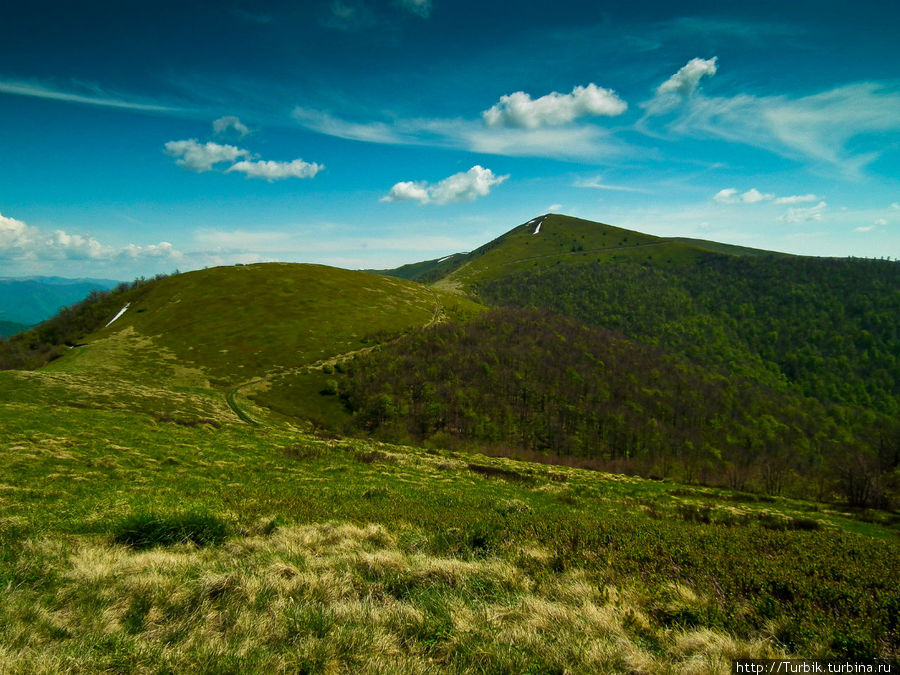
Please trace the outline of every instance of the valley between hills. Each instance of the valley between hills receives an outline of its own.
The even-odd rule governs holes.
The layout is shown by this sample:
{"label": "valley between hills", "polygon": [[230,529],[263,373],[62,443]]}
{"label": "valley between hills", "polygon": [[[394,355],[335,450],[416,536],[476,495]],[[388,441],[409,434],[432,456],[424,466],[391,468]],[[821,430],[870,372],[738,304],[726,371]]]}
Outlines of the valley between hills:
{"label": "valley between hills", "polygon": [[0,672],[617,673],[721,673],[739,658],[897,659],[900,654],[900,512],[900,263],[886,260],[808,258],[696,240],[657,237],[552,213],[524,223],[478,249],[389,270],[351,271],[316,265],[273,263],[214,268],[137,281],[98,293],[0,345]]}

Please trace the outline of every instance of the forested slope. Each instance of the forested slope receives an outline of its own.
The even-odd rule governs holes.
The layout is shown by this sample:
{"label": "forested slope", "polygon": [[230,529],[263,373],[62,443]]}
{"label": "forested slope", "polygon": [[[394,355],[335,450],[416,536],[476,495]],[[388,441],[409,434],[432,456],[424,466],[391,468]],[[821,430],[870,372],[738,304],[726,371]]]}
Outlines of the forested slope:
{"label": "forested slope", "polygon": [[627,339],[623,335],[545,312],[508,309],[488,312],[465,324],[446,324],[418,333],[350,362],[327,395],[337,392],[350,416],[344,431],[373,434],[393,440],[481,447],[493,452],[542,454],[553,461],[576,457],[598,467],[780,492],[786,487],[807,494],[828,483],[841,490],[849,457],[870,459],[873,483],[863,501],[879,502],[891,491],[884,473],[897,463],[898,426],[885,417],[853,415],[785,390],[779,391],[737,376],[726,377],[680,356]]}
{"label": "forested slope", "polygon": [[728,374],[735,373],[775,387],[781,382],[808,397],[896,414],[900,408],[900,266],[897,262],[851,259],[826,259],[780,256],[716,256],[708,256],[702,263],[662,269],[634,263],[604,263],[531,269],[513,273],[479,285],[481,299],[492,304],[547,308],[598,326],[615,329],[643,342],[657,345]]}

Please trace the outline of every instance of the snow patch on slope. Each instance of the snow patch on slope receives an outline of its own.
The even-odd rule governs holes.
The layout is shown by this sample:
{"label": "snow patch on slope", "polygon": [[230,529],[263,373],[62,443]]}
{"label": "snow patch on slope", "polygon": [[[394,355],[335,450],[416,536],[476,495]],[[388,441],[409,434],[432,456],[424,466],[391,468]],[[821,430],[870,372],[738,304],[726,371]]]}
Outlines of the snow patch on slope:
{"label": "snow patch on slope", "polygon": [[107,327],[110,325],[123,315],[130,305],[128,302],[103,328]]}

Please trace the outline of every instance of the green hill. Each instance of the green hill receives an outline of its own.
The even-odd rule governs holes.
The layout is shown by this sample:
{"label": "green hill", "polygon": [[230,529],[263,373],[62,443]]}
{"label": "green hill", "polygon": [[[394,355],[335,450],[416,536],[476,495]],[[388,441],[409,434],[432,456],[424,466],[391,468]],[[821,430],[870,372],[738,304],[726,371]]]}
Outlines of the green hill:
{"label": "green hill", "polygon": [[[251,384],[265,391],[270,378],[306,368],[323,359],[364,350],[409,331],[467,311],[477,305],[452,296],[442,302],[440,293],[415,283],[382,276],[314,265],[273,263],[208,269],[122,286],[109,293],[98,293],[42,324],[0,345],[0,365],[9,368],[43,368],[54,377],[41,382],[56,389],[59,397],[83,405],[107,405],[110,399],[154,415],[175,415],[182,420],[205,419],[220,420],[234,414],[250,420],[239,403],[237,386]],[[166,395],[174,387],[180,396]]]}
{"label": "green hill", "polygon": [[[92,296],[0,346],[0,631],[0,672],[726,672],[735,658],[898,657],[897,511],[873,509],[895,496],[900,434],[886,407],[896,321],[894,267],[819,266],[706,243],[664,240],[556,215],[521,226],[477,251],[406,268],[410,277],[442,276],[431,288],[413,281],[312,265],[266,264],[210,269],[128,284]],[[834,402],[847,391],[810,400],[801,386],[819,387],[803,372],[817,358],[830,359],[871,397],[871,406]],[[442,288],[459,289],[508,308],[495,310]],[[795,374],[778,357],[799,353]],[[652,474],[648,480],[600,469]]]}
{"label": "green hill", "polygon": [[545,308],[591,324],[621,331],[634,339],[683,356],[727,375],[735,374],[775,389],[789,388],[827,404],[846,404],[894,415],[900,413],[900,332],[896,318],[900,313],[900,263],[880,260],[810,258],[688,238],[660,238],[571,217],[549,214],[524,223],[470,253],[448,257],[441,267],[432,260],[388,272],[433,281],[433,287],[469,295],[489,305]]}
{"label": "green hill", "polygon": [[435,321],[442,309],[434,293],[419,285],[392,278],[315,265],[269,263],[231,267],[220,267],[172,276],[157,283],[110,326],[94,334],[98,337],[129,330],[152,339],[155,344],[172,351],[178,359],[204,370],[218,383],[233,384],[263,375],[273,369],[291,369],[329,356],[358,349],[384,338]]}
{"label": "green hill", "polygon": [[473,292],[479,284],[527,269],[539,269],[563,265],[576,265],[599,261],[609,262],[630,261],[666,267],[693,263],[724,250],[730,254],[759,253],[755,250],[694,240],[684,240],[658,237],[599,223],[557,214],[546,214],[516,227],[472,252],[405,266],[384,273],[434,283],[435,287],[454,291]]}

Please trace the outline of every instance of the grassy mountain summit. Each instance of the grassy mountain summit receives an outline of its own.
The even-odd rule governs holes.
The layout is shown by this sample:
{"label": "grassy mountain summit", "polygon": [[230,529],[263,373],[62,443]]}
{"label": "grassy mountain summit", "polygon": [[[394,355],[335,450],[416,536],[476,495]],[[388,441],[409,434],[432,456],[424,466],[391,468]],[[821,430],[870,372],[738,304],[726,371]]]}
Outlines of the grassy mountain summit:
{"label": "grassy mountain summit", "polygon": [[[631,422],[632,440],[620,436],[619,449],[608,449],[612,458],[630,444],[646,451],[658,433],[648,392],[655,391],[664,398],[677,394],[666,389],[675,381],[669,376],[656,385],[654,378],[673,361],[685,360],[696,391],[707,390],[717,378],[744,392],[755,413],[739,424],[742,413],[713,413],[720,395],[707,401],[706,415],[670,419],[674,426],[699,433],[716,415],[721,421],[699,454],[712,458],[713,473],[731,472],[735,459],[720,463],[733,452],[722,452],[723,443],[746,449],[764,435],[811,468],[824,451],[803,445],[822,432],[833,440],[816,447],[842,446],[837,456],[863,446],[869,459],[857,458],[889,481],[900,461],[897,415],[900,410],[900,263],[883,260],[825,259],[788,255],[698,240],[660,238],[564,216],[548,215],[530,220],[469,254],[434,282],[434,286],[466,294],[490,306],[549,310],[597,329],[612,330],[651,350],[643,352],[643,375],[632,376],[640,385],[626,403],[640,412]],[[440,406],[466,418],[464,423],[449,425],[449,435],[509,442],[524,450],[572,443],[576,447],[602,448],[598,443],[582,444],[584,437],[596,437],[596,431],[571,432],[574,426],[563,424],[551,435],[524,433],[523,422],[498,435],[490,420],[478,424],[479,374],[471,370],[453,392],[446,387],[446,376],[426,381],[427,391],[440,393]],[[371,373],[372,363],[364,361],[357,372],[369,373],[366,385],[357,377],[345,385],[350,403],[369,419],[377,415],[378,394],[393,395],[399,407],[410,406],[408,389],[391,384],[405,369],[387,366],[384,378]],[[399,363],[429,362],[423,373],[436,370],[427,345],[407,341],[388,348]],[[575,381],[539,396],[577,411],[583,403]],[[546,355],[532,365],[533,372],[544,372],[543,383],[566,380],[545,371],[545,363],[563,362]],[[407,426],[417,437],[443,428],[442,417],[432,415],[430,425]],[[501,353],[484,353],[484,369],[505,359]],[[606,434],[621,422],[621,414],[601,422]],[[535,338],[526,320],[518,330],[525,340]],[[579,378],[592,378],[584,365],[575,367]],[[501,407],[530,409],[510,399]],[[576,434],[563,440],[559,429]],[[767,419],[768,432],[755,427]],[[472,391],[462,400],[457,394],[468,388]],[[670,441],[677,435],[666,431],[662,436]],[[624,381],[614,385],[625,390],[630,386]],[[794,431],[805,427],[807,431],[793,438]],[[398,419],[377,426],[397,426]],[[590,357],[605,362],[603,353]],[[465,370],[453,368],[457,378]]]}
{"label": "grassy mountain summit", "polygon": [[663,348],[726,374],[737,374],[776,389],[787,387],[823,402],[853,405],[893,414],[900,413],[900,339],[895,316],[900,315],[900,264],[886,260],[832,259],[797,256],[695,239],[656,237],[566,216],[548,214],[524,223],[470,253],[448,257],[440,266],[423,263],[406,266],[399,274],[421,269],[434,287],[461,292],[488,305],[546,308],[596,326],[617,330],[638,341]]}
{"label": "grassy mountain summit", "polygon": [[[275,369],[289,368],[358,348],[380,336],[399,333],[435,320],[442,308],[434,292],[415,283],[318,265],[268,264],[213,268],[160,278],[96,296],[65,311],[53,319],[16,338],[16,343],[101,350],[104,338],[127,335],[149,339],[156,348],[168,350],[186,364],[200,368],[220,384],[236,383]],[[134,355],[135,359],[151,361],[157,356],[152,349]],[[58,348],[50,358],[65,356],[65,360],[76,356]]]}
{"label": "grassy mountain summit", "polygon": [[440,313],[440,304],[432,291],[419,285],[396,279],[316,265],[268,263],[233,267],[220,267],[172,276],[157,283],[110,326],[97,332],[101,336],[130,329],[140,335],[151,337],[156,344],[171,350],[181,360],[200,367],[222,383],[232,384],[261,375],[272,369],[288,369],[361,347],[383,335],[395,334],[430,323]]}
{"label": "grassy mountain summit", "polygon": [[440,288],[474,291],[478,284],[527,269],[539,269],[561,265],[576,265],[599,261],[606,262],[628,261],[665,267],[698,262],[708,254],[743,255],[768,255],[767,251],[693,239],[658,237],[600,223],[558,214],[545,214],[520,225],[469,253],[458,253],[438,259],[416,263],[380,272],[393,276],[433,283]]}

